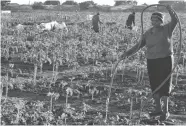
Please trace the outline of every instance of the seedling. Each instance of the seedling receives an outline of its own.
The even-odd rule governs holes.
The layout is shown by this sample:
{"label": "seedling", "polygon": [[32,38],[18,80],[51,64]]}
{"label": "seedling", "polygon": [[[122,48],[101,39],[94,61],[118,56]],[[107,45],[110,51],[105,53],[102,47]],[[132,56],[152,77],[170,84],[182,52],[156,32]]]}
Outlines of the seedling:
{"label": "seedling", "polygon": [[46,95],[49,96],[50,96],[50,112],[52,112],[53,106],[53,97],[55,101],[56,100],[59,98],[59,93],[52,93],[50,92]]}
{"label": "seedling", "polygon": [[67,87],[66,92],[66,108],[68,105],[68,99],[69,95],[72,96],[73,94],[73,89],[69,87]]}

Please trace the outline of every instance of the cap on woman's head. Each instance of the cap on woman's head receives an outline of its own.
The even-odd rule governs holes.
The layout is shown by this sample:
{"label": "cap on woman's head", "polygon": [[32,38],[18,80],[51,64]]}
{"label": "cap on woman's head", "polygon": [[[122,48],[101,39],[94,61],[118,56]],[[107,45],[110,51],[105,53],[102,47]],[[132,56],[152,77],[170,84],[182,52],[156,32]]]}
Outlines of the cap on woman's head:
{"label": "cap on woman's head", "polygon": [[156,17],[157,18],[163,23],[164,21],[164,17],[163,13],[159,12],[154,12],[151,17],[152,20],[152,17]]}

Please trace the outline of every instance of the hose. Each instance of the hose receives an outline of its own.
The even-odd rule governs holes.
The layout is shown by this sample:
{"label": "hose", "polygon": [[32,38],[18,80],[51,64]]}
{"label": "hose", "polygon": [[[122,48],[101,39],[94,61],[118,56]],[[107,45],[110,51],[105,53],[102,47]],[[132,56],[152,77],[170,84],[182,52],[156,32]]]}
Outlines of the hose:
{"label": "hose", "polygon": [[[174,10],[172,8],[172,10],[175,14],[178,21],[180,33],[180,40],[179,49],[177,62],[176,62],[174,67],[173,68],[171,72],[163,82],[158,86],[146,100],[147,101],[143,103],[141,107],[141,111],[142,111],[145,104],[158,90],[162,87],[172,74],[177,66],[181,57],[182,41],[181,26],[180,20],[179,20],[178,16]],[[111,94],[111,89],[113,84],[114,76],[115,76],[118,64],[123,60],[121,59],[119,59],[115,64],[112,71],[111,77],[111,81],[109,90],[106,104],[106,121],[107,119],[107,115],[108,111],[109,101]],[[157,4],[154,4],[150,5],[144,8],[141,14],[141,20],[142,32],[141,37],[144,33],[143,24],[143,12],[148,8],[154,6],[162,6],[166,7],[166,5]],[[138,50],[141,44],[141,40],[140,43],[138,47]]]}

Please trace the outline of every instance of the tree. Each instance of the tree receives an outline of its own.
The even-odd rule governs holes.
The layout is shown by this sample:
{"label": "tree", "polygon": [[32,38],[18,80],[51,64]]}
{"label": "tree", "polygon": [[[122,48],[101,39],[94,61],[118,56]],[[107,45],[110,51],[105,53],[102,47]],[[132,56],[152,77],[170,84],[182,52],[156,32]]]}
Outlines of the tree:
{"label": "tree", "polygon": [[32,9],[44,9],[43,3],[41,2],[34,2],[33,6],[32,4]]}
{"label": "tree", "polygon": [[60,1],[58,0],[55,1],[51,0],[52,1],[48,0],[44,2],[44,5],[60,5]]}
{"label": "tree", "polygon": [[115,1],[115,2],[114,6],[125,5],[127,3],[124,1]]}
{"label": "tree", "polygon": [[1,7],[3,7],[7,5],[12,1],[8,0],[1,0]]}
{"label": "tree", "polygon": [[129,4],[137,5],[137,1],[133,0],[135,1],[130,0],[126,1],[121,1],[123,0],[119,1],[115,1],[115,5],[113,6],[126,5],[131,5]]}
{"label": "tree", "polygon": [[176,10],[182,10],[186,9],[186,2],[182,1],[180,2],[178,2],[174,3],[173,8]]}
{"label": "tree", "polygon": [[133,1],[133,4],[136,5],[139,3],[137,1]]}
{"label": "tree", "polygon": [[61,4],[63,5],[78,5],[78,3],[73,1],[67,1],[63,3]]}
{"label": "tree", "polygon": [[96,6],[96,4],[92,1],[87,1],[79,3],[80,9],[80,10],[84,10],[89,9],[89,6]]}
{"label": "tree", "polygon": [[[179,0],[175,1],[177,0],[173,1],[159,1],[159,4],[172,5],[172,7],[176,10],[182,10],[186,9],[186,2],[182,1],[177,1]],[[160,10],[165,10],[165,8],[163,7],[159,7]]]}

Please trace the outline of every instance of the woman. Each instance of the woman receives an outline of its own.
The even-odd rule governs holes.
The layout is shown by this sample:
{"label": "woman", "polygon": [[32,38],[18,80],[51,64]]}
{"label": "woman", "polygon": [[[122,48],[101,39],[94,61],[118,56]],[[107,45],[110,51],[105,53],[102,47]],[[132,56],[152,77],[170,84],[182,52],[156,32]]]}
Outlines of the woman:
{"label": "woman", "polygon": [[92,21],[93,29],[97,34],[99,31],[99,27],[98,23],[103,24],[100,20],[99,15],[100,15],[99,12],[97,14],[93,16]]}
{"label": "woman", "polygon": [[132,29],[132,23],[134,27],[135,25],[135,12],[131,12],[133,13],[129,15],[127,20],[126,23],[126,28],[130,29],[131,31]]}
{"label": "woman", "polygon": [[[175,14],[169,5],[166,6],[166,7],[171,17],[171,21],[163,26],[163,14],[159,12],[156,12],[152,14],[151,19],[152,28],[151,28],[145,32],[141,39],[141,42],[137,43],[136,45],[126,52],[122,54],[120,58],[123,59],[135,53],[141,48],[145,46],[146,46],[147,50],[147,66],[150,83],[151,88],[152,92],[164,81],[171,72],[172,71],[173,63],[173,44],[171,41],[172,34],[178,21]],[[151,116],[160,116],[160,120],[165,120],[169,117],[168,106],[168,102],[171,89],[172,77],[172,75],[159,90],[154,93],[153,97],[155,101],[156,104],[155,111],[151,113],[148,114]],[[162,110],[161,103],[161,97],[163,101],[165,106],[164,105],[164,110]]]}

